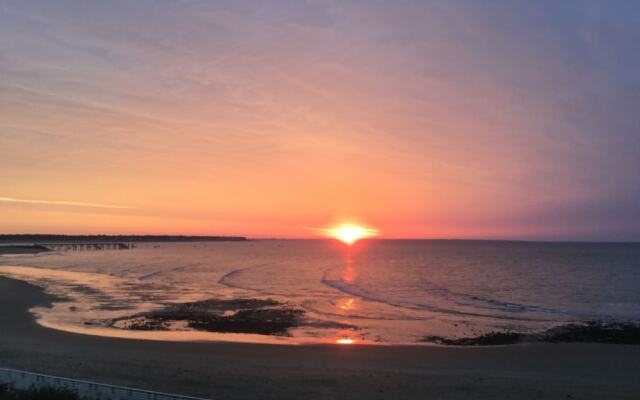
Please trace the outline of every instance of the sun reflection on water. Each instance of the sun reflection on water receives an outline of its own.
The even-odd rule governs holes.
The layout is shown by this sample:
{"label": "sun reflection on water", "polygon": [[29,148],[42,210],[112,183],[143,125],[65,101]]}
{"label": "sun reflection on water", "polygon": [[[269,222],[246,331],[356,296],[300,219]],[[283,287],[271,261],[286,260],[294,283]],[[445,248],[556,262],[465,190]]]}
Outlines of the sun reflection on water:
{"label": "sun reflection on water", "polygon": [[[341,280],[345,283],[351,285],[355,283],[357,275],[355,268],[354,269],[353,255],[351,250],[349,250],[346,255],[346,259],[340,275]],[[341,345],[352,345],[356,343],[355,333],[351,330],[341,330],[336,333],[335,343]],[[339,299],[335,304],[338,310],[345,312],[353,311],[357,307],[356,297],[344,297]],[[347,320],[341,322],[347,324],[351,324],[351,322]]]}
{"label": "sun reflection on water", "polygon": [[355,282],[357,274],[353,264],[353,259],[351,254],[349,253],[347,257],[345,265],[341,272],[341,280],[348,284],[352,284]]}
{"label": "sun reflection on water", "polygon": [[356,305],[355,300],[354,298],[343,298],[338,301],[337,306],[339,309],[347,311],[349,310],[353,310],[354,309]]}

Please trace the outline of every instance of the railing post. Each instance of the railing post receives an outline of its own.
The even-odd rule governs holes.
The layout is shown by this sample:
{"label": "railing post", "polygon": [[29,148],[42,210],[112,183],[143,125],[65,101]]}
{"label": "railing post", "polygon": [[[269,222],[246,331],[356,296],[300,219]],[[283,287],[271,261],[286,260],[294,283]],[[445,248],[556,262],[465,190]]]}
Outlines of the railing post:
{"label": "railing post", "polygon": [[[10,383],[19,389],[27,389],[32,386],[39,387],[48,386],[61,388],[62,387],[73,391],[81,397],[98,400],[105,397],[103,392],[110,390],[112,395],[110,399],[118,399],[122,400],[136,398],[151,400],[165,399],[178,400],[205,400],[207,399],[151,391],[121,386],[117,386],[55,376],[5,368],[0,368],[0,377],[7,376],[12,379]],[[120,392],[119,397],[116,392]],[[15,374],[16,379],[13,378]]]}

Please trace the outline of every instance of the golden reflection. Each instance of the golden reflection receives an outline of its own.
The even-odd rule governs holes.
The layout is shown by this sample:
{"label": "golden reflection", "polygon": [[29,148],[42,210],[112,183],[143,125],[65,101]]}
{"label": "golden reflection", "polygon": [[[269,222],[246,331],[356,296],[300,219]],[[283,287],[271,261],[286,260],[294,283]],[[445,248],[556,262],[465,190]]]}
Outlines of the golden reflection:
{"label": "golden reflection", "polygon": [[343,345],[349,345],[357,343],[357,339],[354,332],[351,330],[342,330],[337,332],[335,343]]}
{"label": "golden reflection", "polygon": [[[354,283],[356,279],[356,271],[354,267],[352,252],[349,250],[346,255],[346,258],[344,266],[341,272],[341,280],[345,283],[350,285]],[[356,343],[356,339],[353,331],[348,330],[337,331],[335,343],[341,345],[351,345]],[[351,311],[355,309],[357,305],[355,297],[345,297],[339,299],[336,303],[336,307],[341,311]],[[345,323],[349,325],[350,321],[343,321]]]}
{"label": "golden reflection", "polygon": [[345,265],[341,272],[341,280],[348,284],[353,284],[356,278],[356,273],[355,269],[353,265],[353,259],[351,253],[348,253]]}
{"label": "golden reflection", "polygon": [[352,310],[356,307],[355,298],[343,298],[338,301],[337,306],[339,309],[347,311]]}

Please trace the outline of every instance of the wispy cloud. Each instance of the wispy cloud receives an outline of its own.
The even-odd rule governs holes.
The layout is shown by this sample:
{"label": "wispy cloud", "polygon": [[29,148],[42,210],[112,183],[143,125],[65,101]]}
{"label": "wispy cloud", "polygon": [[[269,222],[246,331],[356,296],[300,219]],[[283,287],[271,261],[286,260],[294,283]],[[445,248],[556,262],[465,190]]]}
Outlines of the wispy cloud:
{"label": "wispy cloud", "polygon": [[[186,232],[234,232],[270,236],[316,235],[323,231],[304,231],[301,227],[320,226],[323,215],[374,221],[390,236],[488,236],[491,229],[500,239],[511,232],[520,239],[529,228],[537,240],[547,231],[551,240],[581,230],[580,239],[618,235],[639,240],[640,164],[637,106],[640,99],[640,2],[554,2],[465,2],[408,0],[400,2],[311,2],[175,2],[171,1],[97,2],[82,8],[78,2],[0,1],[0,90],[3,94],[0,110],[0,191],[7,195],[31,197],[41,200],[0,199],[0,223],[3,229],[78,229],[78,219],[43,221],[35,206],[110,214],[91,221],[91,229],[161,230],[163,218],[171,218],[172,228]],[[50,200],[90,200],[146,206],[114,222],[111,213],[132,207]],[[148,24],[149,14],[162,24]]]}
{"label": "wispy cloud", "polygon": [[43,200],[27,199],[22,199],[7,197],[0,197],[0,203],[11,203],[34,204],[48,205],[59,206],[66,206],[87,207],[96,208],[119,209],[132,209],[135,208],[131,206],[91,203],[70,201]]}

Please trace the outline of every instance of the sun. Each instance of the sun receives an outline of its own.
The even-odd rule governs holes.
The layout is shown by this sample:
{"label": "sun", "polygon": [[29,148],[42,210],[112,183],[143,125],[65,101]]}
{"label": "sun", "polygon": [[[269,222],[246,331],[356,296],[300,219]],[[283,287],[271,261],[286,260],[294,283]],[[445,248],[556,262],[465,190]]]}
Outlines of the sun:
{"label": "sun", "polygon": [[328,230],[329,236],[333,237],[339,240],[348,245],[352,245],[353,244],[360,239],[373,236],[377,234],[377,230],[356,225],[350,224],[344,224]]}

